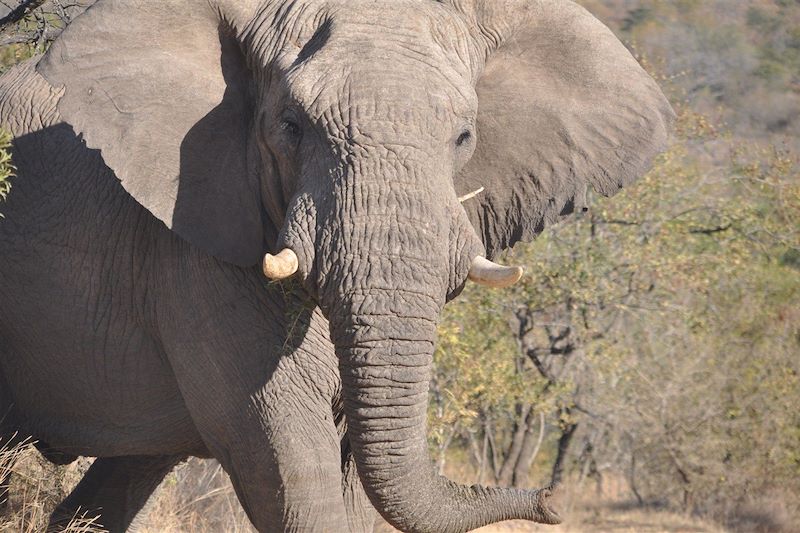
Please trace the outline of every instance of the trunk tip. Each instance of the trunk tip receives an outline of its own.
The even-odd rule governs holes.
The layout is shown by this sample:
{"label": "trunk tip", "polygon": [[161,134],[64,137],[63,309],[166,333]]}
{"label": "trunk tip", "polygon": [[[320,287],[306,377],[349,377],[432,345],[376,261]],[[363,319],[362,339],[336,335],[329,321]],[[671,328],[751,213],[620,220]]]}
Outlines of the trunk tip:
{"label": "trunk tip", "polygon": [[562,519],[558,512],[551,506],[552,503],[551,498],[557,492],[558,484],[553,484],[542,489],[534,491],[533,500],[534,498],[534,522],[551,525],[556,525],[561,523]]}

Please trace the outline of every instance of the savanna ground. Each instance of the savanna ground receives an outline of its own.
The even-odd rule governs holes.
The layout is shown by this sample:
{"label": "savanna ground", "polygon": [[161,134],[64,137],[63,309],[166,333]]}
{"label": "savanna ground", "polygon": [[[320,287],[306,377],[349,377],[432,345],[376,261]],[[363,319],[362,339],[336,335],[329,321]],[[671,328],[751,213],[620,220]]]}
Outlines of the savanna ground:
{"label": "savanna ground", "polygon": [[[179,467],[164,482],[148,509],[149,515],[142,525],[145,533],[228,532],[249,533],[254,531],[240,507],[227,477],[216,462],[193,459]],[[722,533],[725,529],[695,517],[687,516],[664,509],[636,506],[625,494],[627,489],[618,483],[606,488],[599,498],[594,487],[581,487],[569,484],[556,499],[566,519],[561,526],[544,526],[518,521],[494,525],[478,530],[484,533],[525,533],[529,532],[580,533],[584,532],[633,533]],[[11,509],[6,518],[0,517],[0,533],[34,533],[43,531],[50,511],[67,493],[91,462],[87,458],[67,467],[57,467],[44,461],[32,447],[18,449],[14,471],[18,474],[12,485]],[[77,518],[67,533],[93,533],[100,531],[91,521]],[[394,530],[383,523],[378,531],[389,532]],[[448,473],[455,478],[464,473]]]}
{"label": "savanna ground", "polygon": [[[469,289],[444,312],[429,414],[430,449],[438,470],[459,481],[532,487],[562,481],[557,505],[566,522],[555,528],[522,523],[500,524],[483,531],[634,532],[800,532],[800,159],[800,3],[796,0],[581,0],[606,22],[657,78],[679,113],[675,142],[644,179],[613,199],[594,198],[591,212],[545,232],[535,243],[511,251],[508,261],[529,266],[521,284],[502,292]],[[168,476],[148,509],[145,532],[252,531],[223,472],[215,462],[192,459]],[[0,480],[4,469],[14,468],[8,511],[0,514],[0,532],[41,532],[49,510],[67,493],[91,459],[65,467],[48,465],[31,447],[0,454]],[[0,58],[4,68],[41,50],[83,4],[49,0],[19,23],[0,29]],[[14,189],[7,158],[0,155],[0,200]],[[73,531],[91,531],[92,525],[77,522]]]}

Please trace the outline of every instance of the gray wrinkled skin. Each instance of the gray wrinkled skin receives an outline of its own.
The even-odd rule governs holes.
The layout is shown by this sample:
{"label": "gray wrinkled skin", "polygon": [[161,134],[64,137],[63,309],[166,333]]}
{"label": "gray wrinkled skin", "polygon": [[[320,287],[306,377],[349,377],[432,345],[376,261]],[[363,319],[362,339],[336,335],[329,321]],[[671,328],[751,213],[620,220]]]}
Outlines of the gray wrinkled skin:
{"label": "gray wrinkled skin", "polygon": [[[15,134],[13,157],[19,171],[0,226],[0,438],[31,435],[47,457],[62,463],[82,454],[101,457],[53,515],[53,528],[76,509],[102,509],[100,522],[112,531],[126,531],[163,476],[187,455],[216,457],[230,475],[242,504],[258,530],[370,531],[375,511],[403,531],[456,532],[515,517],[553,524],[559,519],[545,503],[549,492],[459,486],[433,473],[425,442],[426,404],[438,320],[444,303],[461,291],[474,257],[495,254],[583,206],[588,188],[610,195],[642,174],[665,144],[673,113],[657,86],[609,31],[586,12],[567,0],[232,0],[137,2],[100,0],[70,26],[42,59],[18,66],[0,78],[0,125]],[[260,258],[288,247],[298,255],[301,267],[294,280],[270,284],[259,271]],[[457,198],[481,187],[486,191],[461,205]]]}

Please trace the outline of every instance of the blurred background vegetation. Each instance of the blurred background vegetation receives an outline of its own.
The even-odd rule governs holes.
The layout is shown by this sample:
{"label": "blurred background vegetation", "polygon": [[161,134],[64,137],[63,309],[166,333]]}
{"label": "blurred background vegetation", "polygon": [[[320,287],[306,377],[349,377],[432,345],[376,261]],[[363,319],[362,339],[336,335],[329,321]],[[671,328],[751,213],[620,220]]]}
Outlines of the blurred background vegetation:
{"label": "blurred background vegetation", "polygon": [[523,486],[544,484],[558,480],[646,506],[703,516],[736,530],[798,531],[800,520],[800,218],[800,2],[793,0],[736,1],[732,0],[586,0],[582,3],[613,29],[663,86],[680,116],[674,143],[645,178],[613,199],[594,198],[592,211],[546,231],[532,244],[516,246],[507,261],[528,266],[522,284],[493,294],[472,286],[445,312],[430,412],[432,445],[442,471],[466,470],[465,478]]}
{"label": "blurred background vegetation", "polygon": [[[661,84],[679,115],[674,144],[644,179],[612,199],[594,198],[591,211],[544,232],[534,244],[517,246],[505,259],[528,267],[522,282],[510,290],[490,291],[470,286],[444,313],[430,403],[430,446],[438,470],[462,481],[537,487],[559,480],[564,487],[568,531],[797,531],[800,520],[800,120],[800,0],[582,0],[586,7],[610,26]],[[168,478],[151,518],[152,531],[236,531],[248,529],[224,476],[213,463],[193,461]],[[2,69],[41,51],[82,6],[49,1],[0,32]],[[620,523],[608,518],[632,509],[648,511]],[[656,513],[687,519],[651,527]],[[6,193],[8,169],[0,168],[0,197]]]}

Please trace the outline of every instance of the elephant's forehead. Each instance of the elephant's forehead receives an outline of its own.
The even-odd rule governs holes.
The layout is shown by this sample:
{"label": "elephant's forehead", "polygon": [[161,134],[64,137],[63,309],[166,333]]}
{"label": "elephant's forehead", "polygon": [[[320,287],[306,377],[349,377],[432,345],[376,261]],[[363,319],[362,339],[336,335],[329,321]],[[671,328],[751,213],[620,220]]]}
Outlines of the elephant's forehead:
{"label": "elephant's forehead", "polygon": [[341,23],[348,23],[355,27],[362,26],[366,29],[372,28],[382,32],[407,32],[411,35],[418,37],[423,34],[434,35],[442,33],[452,36],[466,28],[462,24],[458,24],[460,20],[450,8],[438,2],[414,0],[336,0],[329,10],[330,15]]}
{"label": "elephant's forehead", "polygon": [[[301,61],[293,59],[286,78],[294,100],[316,118],[327,117],[346,123],[375,121],[399,124],[414,123],[430,125],[431,120],[449,127],[452,120],[460,120],[474,113],[476,101],[470,80],[470,69],[463,59],[465,52],[457,49],[457,43],[443,43],[432,30],[441,31],[443,26],[432,23],[432,18],[419,9],[420,3],[398,2],[391,18],[373,8],[381,2],[358,0],[329,12],[317,35],[307,41],[315,44],[307,57],[300,53]],[[433,11],[434,15],[453,24],[448,13]]]}
{"label": "elephant's forehead", "polygon": [[452,115],[467,116],[474,107],[474,98],[470,97],[471,87],[461,79],[456,84],[433,72],[417,72],[397,66],[393,67],[383,62],[376,62],[351,66],[340,65],[335,75],[327,75],[313,64],[309,64],[305,71],[289,79],[293,99],[315,118],[329,112],[341,112],[357,110],[362,121],[368,118],[402,119],[386,113],[404,113],[406,118],[411,119],[417,114],[431,115],[440,121]]}
{"label": "elephant's forehead", "polygon": [[469,32],[462,18],[451,9],[437,2],[421,2],[417,0],[338,0],[337,5],[327,12],[327,21],[330,25],[328,49],[333,53],[349,52],[357,53],[360,60],[386,60],[392,58],[397,62],[396,51],[407,57],[409,64],[417,62],[429,67],[441,68],[445,62],[449,68],[463,70],[462,75],[467,73],[470,43]]}

